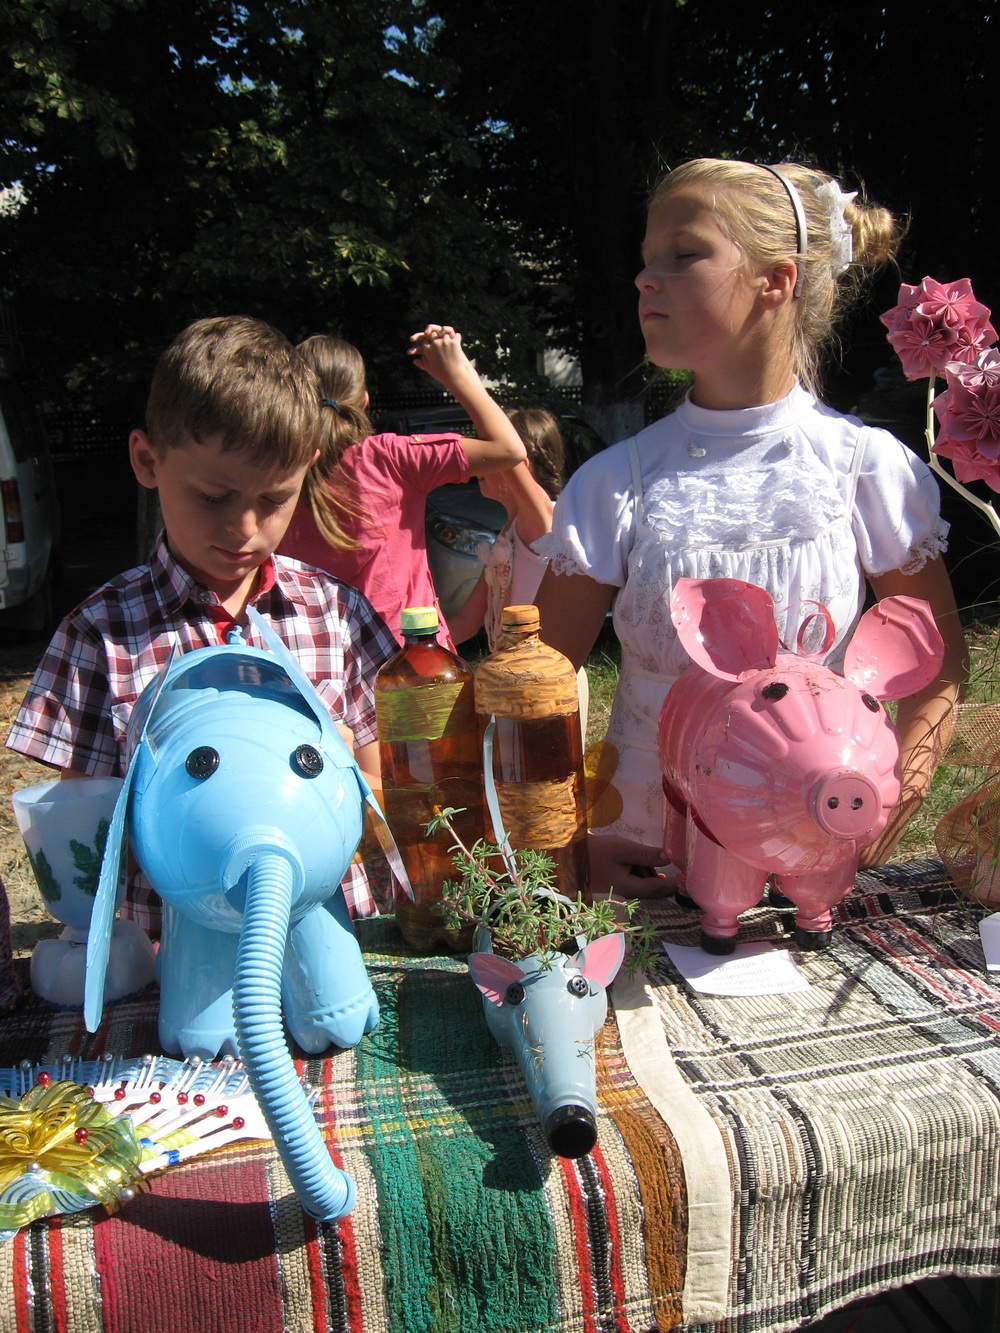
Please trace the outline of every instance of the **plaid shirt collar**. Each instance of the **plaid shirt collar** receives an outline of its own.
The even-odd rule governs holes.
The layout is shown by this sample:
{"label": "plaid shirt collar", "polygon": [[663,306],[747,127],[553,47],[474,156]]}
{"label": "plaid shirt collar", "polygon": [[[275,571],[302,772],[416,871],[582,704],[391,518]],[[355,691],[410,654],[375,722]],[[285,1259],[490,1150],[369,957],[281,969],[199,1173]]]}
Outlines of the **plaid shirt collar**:
{"label": "plaid shirt collar", "polygon": [[[192,601],[217,620],[223,620],[230,625],[235,623],[221,605],[215,593],[194,579],[179,565],[167,546],[165,533],[161,531],[149,559],[149,568],[153,591],[165,623],[173,623],[184,606]],[[275,561],[272,554],[260,568],[259,587],[249,600],[249,605],[261,603],[273,614],[281,615],[306,604],[298,585]]]}

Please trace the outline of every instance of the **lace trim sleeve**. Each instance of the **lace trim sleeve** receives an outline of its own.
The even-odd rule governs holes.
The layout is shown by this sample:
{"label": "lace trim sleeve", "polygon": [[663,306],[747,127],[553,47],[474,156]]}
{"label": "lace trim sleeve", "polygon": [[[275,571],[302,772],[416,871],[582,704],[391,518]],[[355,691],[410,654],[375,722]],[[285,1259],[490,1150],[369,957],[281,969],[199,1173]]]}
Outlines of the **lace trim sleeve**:
{"label": "lace trim sleeve", "polygon": [[549,567],[556,575],[582,575],[588,577],[592,577],[589,573],[571,553],[558,551],[549,558]]}
{"label": "lace trim sleeve", "polygon": [[901,566],[900,572],[906,575],[913,575],[920,571],[929,560],[935,559],[948,550],[947,534],[949,526],[945,523],[941,523],[934,531],[929,534],[919,546],[910,549],[909,556],[905,564]]}

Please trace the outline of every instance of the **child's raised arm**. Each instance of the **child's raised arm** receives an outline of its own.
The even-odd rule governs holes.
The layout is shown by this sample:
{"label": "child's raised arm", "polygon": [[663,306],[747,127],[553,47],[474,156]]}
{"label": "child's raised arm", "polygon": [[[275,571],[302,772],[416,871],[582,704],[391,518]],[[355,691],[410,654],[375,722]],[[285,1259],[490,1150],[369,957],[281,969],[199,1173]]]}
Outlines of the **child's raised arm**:
{"label": "child's raised arm", "polygon": [[437,380],[466,410],[473,423],[478,438],[462,440],[472,473],[486,473],[509,468],[526,458],[525,446],[504,412],[487,391],[461,345],[461,336],[452,327],[431,324],[424,331],[412,335],[409,353],[416,365]]}

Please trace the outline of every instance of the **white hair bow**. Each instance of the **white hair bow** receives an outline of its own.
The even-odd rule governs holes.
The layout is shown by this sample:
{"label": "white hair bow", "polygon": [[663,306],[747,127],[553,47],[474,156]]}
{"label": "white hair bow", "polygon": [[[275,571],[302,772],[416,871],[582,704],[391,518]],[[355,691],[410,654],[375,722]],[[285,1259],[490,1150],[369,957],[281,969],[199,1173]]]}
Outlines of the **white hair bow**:
{"label": "white hair bow", "polygon": [[852,262],[853,252],[853,236],[852,229],[845,216],[845,207],[857,197],[857,192],[843,192],[837,180],[831,180],[815,187],[815,194],[824,206],[828,214],[831,240],[831,263],[834,276],[838,277],[846,271]]}

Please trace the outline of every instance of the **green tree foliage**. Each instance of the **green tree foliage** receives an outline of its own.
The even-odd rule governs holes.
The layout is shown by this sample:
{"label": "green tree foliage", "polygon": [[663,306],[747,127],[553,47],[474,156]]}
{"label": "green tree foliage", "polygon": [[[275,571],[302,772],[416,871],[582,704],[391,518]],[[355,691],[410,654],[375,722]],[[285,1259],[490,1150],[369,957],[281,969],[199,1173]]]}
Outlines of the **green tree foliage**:
{"label": "green tree foliage", "polygon": [[[37,0],[0,0],[0,106],[5,124],[0,183],[24,191],[22,207],[0,206],[0,248],[7,289],[14,293],[28,359],[52,395],[61,383],[116,397],[122,386],[144,383],[154,353],[192,316],[240,310],[267,318],[295,337],[331,327],[360,343],[382,383],[400,383],[405,335],[431,318],[452,322],[472,340],[481,366],[530,383],[537,353],[548,341],[580,354],[588,402],[612,433],[615,405],[636,401],[644,383],[634,288],[645,196],[660,167],[700,153],[768,160],[797,155],[864,181],[874,197],[912,218],[903,276],[971,276],[982,298],[1000,305],[1000,265],[991,239],[998,184],[987,156],[998,50],[997,8],[987,0],[884,0],[866,7],[840,0],[806,16],[791,0],[735,6],[728,0],[457,0]],[[886,353],[872,321],[851,333],[873,364]]]}
{"label": "green tree foliage", "polygon": [[686,150],[696,137],[700,107],[678,102],[675,45],[685,0],[620,0],[616,3],[566,3],[562,0],[497,0],[488,7],[471,7],[458,0],[440,0],[443,23],[436,45],[461,70],[449,96],[461,107],[480,150],[491,185],[486,203],[498,220],[517,227],[518,251],[536,278],[536,319],[541,332],[581,357],[586,399],[592,409],[637,399],[642,389],[642,342],[637,323],[634,281],[643,226],[643,205],[656,164],[658,147],[667,139]]}
{"label": "green tree foliage", "polygon": [[[841,0],[807,14],[790,0],[734,5],[728,0],[494,0],[488,8],[440,0],[443,28],[437,47],[462,67],[451,97],[463,107],[491,180],[490,205],[520,228],[520,250],[539,277],[539,319],[581,355],[588,402],[596,407],[631,397],[642,349],[636,326],[634,286],[644,200],[659,171],[690,156],[719,155],[766,161],[800,157],[866,183],[874,198],[913,221],[902,261],[904,277],[918,281],[925,272],[971,277],[1000,306],[1000,261],[991,240],[999,187],[988,158],[998,59],[998,13],[991,0],[887,0],[866,6]],[[848,338],[864,344],[866,373],[888,358],[876,314],[898,284],[898,275],[889,275]]]}
{"label": "green tree foliage", "polygon": [[523,279],[510,250],[465,199],[447,187],[452,173],[476,167],[474,151],[441,99],[438,63],[414,20],[418,8],[401,0],[345,0],[317,5],[285,0],[243,6],[214,0],[179,0],[164,6],[142,0],[21,0],[0,6],[0,95],[10,131],[0,162],[0,182],[23,192],[24,205],[0,215],[0,242],[30,364],[46,379],[111,397],[146,380],[154,353],[191,317],[241,310],[270,320],[294,337],[333,327],[356,339],[374,360],[391,355],[394,372],[404,365],[405,337],[419,322],[442,317],[495,346],[496,290],[515,301]]}

